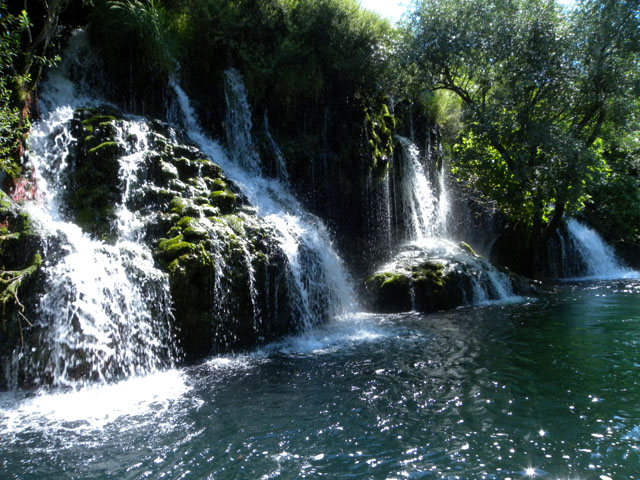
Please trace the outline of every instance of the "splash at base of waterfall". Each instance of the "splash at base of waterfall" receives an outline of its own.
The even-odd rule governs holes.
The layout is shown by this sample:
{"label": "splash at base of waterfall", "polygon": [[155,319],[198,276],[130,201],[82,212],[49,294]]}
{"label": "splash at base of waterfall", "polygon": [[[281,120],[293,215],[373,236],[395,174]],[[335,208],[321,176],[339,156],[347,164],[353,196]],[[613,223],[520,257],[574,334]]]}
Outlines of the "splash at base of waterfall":
{"label": "splash at base of waterfall", "polygon": [[617,257],[613,248],[605,242],[599,234],[593,229],[575,219],[570,218],[565,222],[565,227],[558,231],[554,241],[550,244],[548,254],[549,269],[551,276],[570,281],[603,280],[640,278],[640,273],[625,266]]}

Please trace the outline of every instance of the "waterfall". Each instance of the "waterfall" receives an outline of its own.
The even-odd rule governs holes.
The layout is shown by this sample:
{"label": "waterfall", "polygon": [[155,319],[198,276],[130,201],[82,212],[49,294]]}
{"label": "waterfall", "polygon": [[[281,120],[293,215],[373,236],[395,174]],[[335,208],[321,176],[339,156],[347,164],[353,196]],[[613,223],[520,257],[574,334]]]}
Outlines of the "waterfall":
{"label": "waterfall", "polygon": [[354,310],[355,294],[341,260],[334,249],[329,234],[320,219],[305,211],[289,190],[288,184],[261,175],[260,157],[253,142],[251,112],[242,78],[235,69],[225,71],[225,95],[227,103],[227,151],[217,142],[204,133],[194,113],[190,100],[174,78],[169,82],[176,95],[182,116],[182,123],[186,126],[189,137],[216,163],[221,166],[226,175],[239,187],[260,216],[275,228],[281,248],[287,256],[289,268],[287,273],[289,286],[292,293],[291,308],[297,315],[302,326],[307,327],[315,325],[322,319],[334,317]]}
{"label": "waterfall", "polygon": [[412,239],[418,241],[445,235],[448,210],[448,202],[445,195],[438,196],[435,191],[421,161],[418,147],[407,138],[399,136],[397,138],[402,150],[400,157],[400,195],[403,211],[408,213],[408,223],[405,227],[410,232]]}
{"label": "waterfall", "polygon": [[35,124],[30,138],[28,164],[37,182],[41,201],[28,204],[27,209],[44,231],[50,243],[43,268],[46,279],[45,293],[40,300],[36,325],[44,327],[43,347],[47,353],[34,358],[22,358],[23,368],[34,368],[46,377],[39,379],[59,386],[77,384],[78,378],[108,381],[124,376],[147,373],[171,364],[176,356],[170,330],[171,313],[167,275],[156,269],[149,249],[137,241],[140,219],[126,205],[135,187],[136,166],[147,148],[139,121],[120,124],[119,145],[124,153],[119,160],[122,202],[116,208],[115,242],[109,243],[91,237],[68,219],[68,214],[64,208],[65,180],[69,171],[70,153],[76,140],[68,127],[75,108],[96,103],[84,95],[87,89],[75,88],[69,78],[69,72],[77,58],[73,53],[86,52],[84,34],[78,33],[71,39],[70,52],[62,66],[51,74],[42,89],[43,119]]}
{"label": "waterfall", "polygon": [[267,140],[274,156],[275,160],[276,173],[277,177],[281,182],[285,184],[289,184],[289,178],[287,170],[286,163],[284,156],[279,146],[272,136],[269,129],[268,117],[265,111],[263,123],[265,134]]}
{"label": "waterfall", "polygon": [[228,150],[233,161],[241,165],[247,170],[255,174],[260,172],[261,166],[260,157],[256,149],[252,133],[251,109],[248,102],[246,90],[240,73],[232,68],[224,71],[225,85],[225,98],[227,106],[226,117],[226,129]]}
{"label": "waterfall", "polygon": [[562,268],[559,273],[565,278],[580,279],[610,279],[635,277],[639,274],[627,268],[618,260],[612,247],[605,243],[596,231],[571,218],[566,221],[566,234],[560,233],[560,242],[559,246],[561,250]]}
{"label": "waterfall", "polygon": [[[450,202],[443,164],[436,165],[434,182],[429,177],[427,166],[423,164],[419,149],[412,141],[404,137],[396,136],[401,148],[396,176],[396,196],[400,204],[400,215],[404,217],[404,229],[408,231],[411,241],[408,248],[420,250],[430,258],[438,258],[447,264],[451,262],[462,265],[473,286],[473,298],[467,302],[474,304],[483,304],[496,299],[515,299],[511,282],[508,276],[498,270],[489,262],[463,250],[450,238],[448,224],[450,213]],[[433,155],[431,142],[427,149],[427,156],[431,161]]]}

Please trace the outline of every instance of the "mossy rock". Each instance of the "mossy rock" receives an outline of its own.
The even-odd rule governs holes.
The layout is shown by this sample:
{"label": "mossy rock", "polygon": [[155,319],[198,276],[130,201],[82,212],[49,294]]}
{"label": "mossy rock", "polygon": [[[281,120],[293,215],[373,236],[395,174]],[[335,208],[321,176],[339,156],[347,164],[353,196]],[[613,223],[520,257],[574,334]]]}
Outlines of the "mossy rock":
{"label": "mossy rock", "polygon": [[411,291],[412,283],[410,278],[406,274],[395,272],[385,272],[375,274],[366,281],[366,288],[373,300],[376,310],[383,313],[403,312],[412,310],[412,296]]}
{"label": "mossy rock", "polygon": [[217,207],[222,214],[228,214],[232,213],[235,209],[237,204],[237,196],[228,188],[224,188],[226,189],[211,192],[210,197],[209,196],[211,205]]}
{"label": "mossy rock", "polygon": [[212,183],[211,190],[215,192],[222,191],[226,190],[228,188],[227,184],[224,180],[220,178],[216,178]]}
{"label": "mossy rock", "polygon": [[464,251],[475,257],[479,257],[479,256],[471,246],[467,243],[463,241],[460,241],[458,245],[459,248]]}
{"label": "mossy rock", "polygon": [[158,241],[156,250],[158,255],[163,258],[166,262],[170,262],[181,256],[197,250],[197,246],[192,243],[185,241],[183,235],[180,234],[172,238],[163,238]]}

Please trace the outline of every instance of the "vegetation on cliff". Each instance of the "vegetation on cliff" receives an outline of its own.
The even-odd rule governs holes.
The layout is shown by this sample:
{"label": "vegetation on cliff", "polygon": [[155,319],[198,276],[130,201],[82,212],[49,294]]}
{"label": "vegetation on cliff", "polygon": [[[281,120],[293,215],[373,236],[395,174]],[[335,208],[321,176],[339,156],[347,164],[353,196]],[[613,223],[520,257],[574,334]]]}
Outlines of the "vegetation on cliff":
{"label": "vegetation on cliff", "polygon": [[[33,89],[55,53],[50,47],[68,28],[86,24],[93,46],[105,64],[104,94],[129,112],[169,119],[175,106],[169,82],[177,80],[189,94],[206,130],[221,139],[226,134],[224,71],[232,66],[242,73],[253,110],[253,130],[264,158],[269,159],[271,135],[277,140],[287,161],[288,176],[304,203],[337,230],[342,248],[356,255],[367,238],[366,192],[374,187],[371,179],[386,176],[394,147],[394,136],[433,121],[440,123],[455,175],[471,194],[493,201],[510,221],[495,249],[497,260],[533,276],[538,252],[566,215],[581,215],[602,228],[609,239],[638,243],[638,223],[621,219],[640,219],[638,144],[640,12],[636,1],[585,0],[566,10],[553,0],[521,0],[506,2],[419,0],[412,3],[406,20],[396,28],[360,6],[356,0],[114,0],[34,2],[23,12],[1,0],[0,51],[0,159],[3,171],[16,178],[21,174],[21,141],[27,130]],[[90,198],[86,208],[103,201],[101,194]],[[263,169],[274,173],[274,162],[266,161]]]}

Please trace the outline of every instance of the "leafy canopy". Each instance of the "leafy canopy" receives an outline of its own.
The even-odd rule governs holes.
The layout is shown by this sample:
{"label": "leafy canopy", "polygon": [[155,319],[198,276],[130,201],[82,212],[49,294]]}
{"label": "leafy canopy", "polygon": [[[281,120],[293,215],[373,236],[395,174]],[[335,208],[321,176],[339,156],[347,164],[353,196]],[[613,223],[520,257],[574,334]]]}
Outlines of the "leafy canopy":
{"label": "leafy canopy", "polygon": [[590,189],[608,175],[610,170],[603,153],[607,133],[615,130],[614,124],[622,125],[629,114],[628,102],[638,91],[640,72],[638,66],[638,3],[633,1],[585,0],[571,13],[565,12],[552,0],[418,0],[406,25],[405,59],[415,66],[419,81],[433,91],[447,90],[456,94],[462,101],[464,126],[456,149],[457,175],[497,201],[502,209],[514,220],[538,232],[554,225],[566,211],[579,211],[588,199]]}

